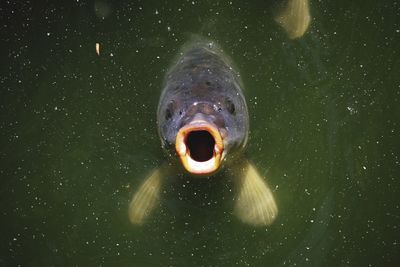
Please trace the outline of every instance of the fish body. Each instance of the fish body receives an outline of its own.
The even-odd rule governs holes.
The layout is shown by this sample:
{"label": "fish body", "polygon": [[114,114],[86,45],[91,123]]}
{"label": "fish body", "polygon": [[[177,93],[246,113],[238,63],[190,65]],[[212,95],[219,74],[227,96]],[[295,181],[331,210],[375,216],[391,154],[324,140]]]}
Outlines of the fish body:
{"label": "fish body", "polygon": [[159,200],[162,183],[166,178],[176,172],[172,166],[181,165],[186,173],[192,176],[211,176],[216,172],[220,170],[222,165],[230,164],[225,174],[231,175],[235,183],[237,190],[236,202],[234,208],[234,213],[242,222],[256,226],[263,225],[270,225],[276,217],[278,210],[272,192],[265,180],[261,177],[252,163],[244,157],[243,151],[248,140],[249,124],[249,116],[240,76],[228,58],[217,45],[211,42],[197,41],[184,47],[178,58],[170,68],[165,77],[157,111],[158,132],[163,147],[168,153],[170,163],[166,163],[152,171],[132,197],[128,211],[130,221],[134,224],[142,224],[156,206],[157,200]]}
{"label": "fish body", "polygon": [[185,49],[175,64],[171,67],[166,76],[158,107],[157,117],[159,134],[163,146],[174,156],[174,149],[188,173],[204,175],[210,174],[218,170],[227,155],[234,155],[245,147],[248,138],[249,122],[248,111],[239,75],[232,66],[229,59],[225,56],[217,45],[210,42],[198,42]]}

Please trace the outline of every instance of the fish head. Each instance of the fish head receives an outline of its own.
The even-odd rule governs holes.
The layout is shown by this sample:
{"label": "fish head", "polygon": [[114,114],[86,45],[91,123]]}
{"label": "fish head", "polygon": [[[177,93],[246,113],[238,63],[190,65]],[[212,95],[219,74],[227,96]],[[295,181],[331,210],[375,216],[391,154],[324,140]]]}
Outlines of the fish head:
{"label": "fish head", "polygon": [[[216,93],[203,97],[193,98],[193,95],[186,98],[181,95],[170,96],[168,100],[160,102],[158,114],[159,134],[162,141],[163,147],[170,150],[172,155],[177,155],[184,168],[190,173],[196,175],[209,175],[219,170],[228,155],[238,151],[246,145],[248,134],[248,118],[247,107],[244,98],[241,94]],[[171,152],[175,148],[175,153]]]}

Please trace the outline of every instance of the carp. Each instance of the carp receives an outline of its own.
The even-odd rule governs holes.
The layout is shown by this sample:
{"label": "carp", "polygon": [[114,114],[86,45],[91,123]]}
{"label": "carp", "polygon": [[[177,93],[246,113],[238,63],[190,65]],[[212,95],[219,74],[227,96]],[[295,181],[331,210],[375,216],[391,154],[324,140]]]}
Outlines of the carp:
{"label": "carp", "polygon": [[162,147],[167,153],[169,162],[154,170],[145,180],[133,196],[128,209],[130,221],[134,224],[142,224],[156,206],[164,178],[176,172],[182,171],[193,177],[208,177],[225,168],[227,174],[233,176],[238,193],[234,207],[234,213],[241,221],[253,225],[270,225],[277,216],[278,210],[271,190],[265,180],[257,171],[254,165],[244,157],[244,150],[248,141],[249,127],[249,116],[240,76],[233,66],[231,61],[217,44],[203,40],[191,42],[183,48],[178,59],[169,69],[165,77],[157,111],[158,134],[161,140]]}

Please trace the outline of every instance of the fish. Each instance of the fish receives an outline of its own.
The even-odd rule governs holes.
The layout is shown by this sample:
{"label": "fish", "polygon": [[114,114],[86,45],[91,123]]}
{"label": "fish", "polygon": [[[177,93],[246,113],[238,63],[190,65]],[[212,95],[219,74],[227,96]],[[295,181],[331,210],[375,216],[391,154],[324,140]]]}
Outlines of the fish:
{"label": "fish", "polygon": [[254,165],[246,158],[244,153],[249,137],[249,114],[240,74],[234,66],[231,60],[215,42],[200,39],[184,45],[177,59],[171,66],[165,76],[157,110],[157,127],[162,147],[166,153],[168,161],[152,171],[133,195],[128,208],[129,219],[132,224],[143,224],[155,208],[160,199],[160,193],[163,182],[170,175],[181,171],[192,178],[212,177],[218,172],[223,170],[233,178],[237,191],[233,212],[240,221],[254,226],[271,225],[277,216],[278,210],[274,196],[265,178],[261,176]]}

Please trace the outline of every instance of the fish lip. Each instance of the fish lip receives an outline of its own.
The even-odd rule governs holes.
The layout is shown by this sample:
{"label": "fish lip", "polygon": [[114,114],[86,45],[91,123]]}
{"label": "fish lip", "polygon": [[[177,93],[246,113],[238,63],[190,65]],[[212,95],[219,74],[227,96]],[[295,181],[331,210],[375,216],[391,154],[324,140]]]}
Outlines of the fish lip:
{"label": "fish lip", "polygon": [[[217,127],[209,122],[202,120],[197,120],[192,121],[188,124],[184,126],[178,131],[175,144],[177,153],[184,167],[189,173],[199,175],[204,175],[211,174],[218,170],[221,164],[223,157],[224,146],[221,134]],[[205,161],[197,161],[192,158],[188,149],[185,142],[189,133],[194,131],[206,131],[211,134],[214,139],[215,143],[213,151],[213,156],[209,160]]]}

